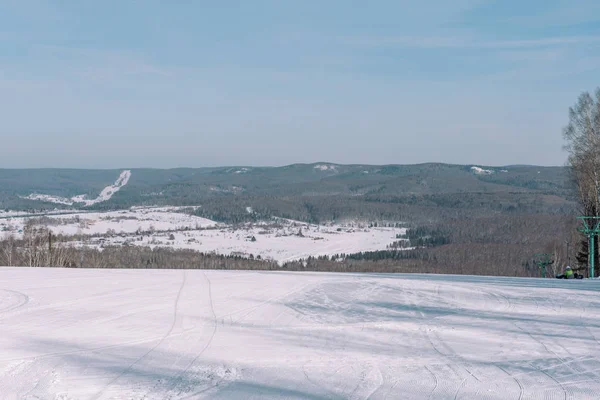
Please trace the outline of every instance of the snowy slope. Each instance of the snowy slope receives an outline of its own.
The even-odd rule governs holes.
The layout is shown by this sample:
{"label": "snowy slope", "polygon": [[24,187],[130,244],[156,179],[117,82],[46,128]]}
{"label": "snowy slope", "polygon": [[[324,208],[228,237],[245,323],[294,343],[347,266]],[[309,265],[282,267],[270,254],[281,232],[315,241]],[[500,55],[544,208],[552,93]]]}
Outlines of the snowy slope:
{"label": "snowy slope", "polygon": [[131,171],[126,170],[121,173],[119,177],[114,184],[104,188],[96,199],[88,200],[81,196],[78,196],[77,202],[83,202],[87,206],[110,200],[112,196],[128,183],[131,176]]}
{"label": "snowy slope", "polygon": [[480,167],[474,166],[472,166],[471,169],[472,172],[477,175],[490,175],[494,173],[495,172],[491,170],[487,170]]}
{"label": "snowy slope", "polygon": [[0,393],[2,399],[355,399],[597,399],[600,392],[600,282],[449,276],[289,273],[229,271],[89,270],[0,268]]}
{"label": "snowy slope", "polygon": [[58,204],[67,205],[83,204],[85,206],[90,206],[102,202],[110,200],[115,193],[128,183],[131,176],[131,170],[125,170],[120,175],[113,185],[108,186],[102,190],[98,197],[94,199],[87,199],[85,195],[79,195],[68,198],[64,198],[56,196],[40,194],[31,194],[25,197],[25,199],[47,202]]}
{"label": "snowy slope", "polygon": [[314,166],[314,168],[315,169],[322,171],[334,171],[338,168],[334,165],[326,164],[321,164]]}

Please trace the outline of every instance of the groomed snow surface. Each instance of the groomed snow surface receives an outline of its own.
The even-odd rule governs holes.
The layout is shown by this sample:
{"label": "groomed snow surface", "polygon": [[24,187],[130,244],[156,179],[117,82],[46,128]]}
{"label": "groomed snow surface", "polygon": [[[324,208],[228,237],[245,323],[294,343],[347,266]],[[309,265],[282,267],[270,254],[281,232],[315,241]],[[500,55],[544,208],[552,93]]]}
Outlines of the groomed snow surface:
{"label": "groomed snow surface", "polygon": [[454,276],[347,274],[179,270],[90,270],[5,268],[0,269],[0,398],[6,399],[337,399],[598,399],[600,395],[600,282]]}

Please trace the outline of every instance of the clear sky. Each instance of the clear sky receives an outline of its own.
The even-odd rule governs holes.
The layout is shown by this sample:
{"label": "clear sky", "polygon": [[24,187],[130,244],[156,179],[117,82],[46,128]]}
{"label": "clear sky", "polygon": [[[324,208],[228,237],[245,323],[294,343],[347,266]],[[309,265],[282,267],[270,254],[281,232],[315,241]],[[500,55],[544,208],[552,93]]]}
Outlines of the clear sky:
{"label": "clear sky", "polygon": [[492,165],[519,164],[563,165],[565,158],[561,130],[579,93],[600,87],[600,0],[433,0],[413,1],[287,0],[220,1],[34,0],[0,0],[0,167],[68,167],[101,168],[239,165],[282,165],[299,162],[394,163],[443,162]]}

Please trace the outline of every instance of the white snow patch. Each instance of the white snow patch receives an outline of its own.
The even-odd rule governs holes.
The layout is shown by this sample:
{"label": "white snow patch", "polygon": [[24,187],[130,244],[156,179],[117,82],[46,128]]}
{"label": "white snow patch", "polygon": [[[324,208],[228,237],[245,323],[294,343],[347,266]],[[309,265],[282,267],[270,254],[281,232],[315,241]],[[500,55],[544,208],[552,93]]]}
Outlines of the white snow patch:
{"label": "white snow patch", "polygon": [[253,214],[254,212],[253,208],[251,207],[246,207],[246,212],[250,214]]}
{"label": "white snow patch", "polygon": [[474,174],[481,175],[490,175],[494,173],[494,171],[490,170],[483,169],[479,167],[475,166],[473,166],[472,165],[471,170]]}
{"label": "white snow patch", "polygon": [[223,188],[215,186],[211,186],[210,185],[209,190],[213,192],[226,193],[239,193],[244,191],[244,189],[240,187],[236,186],[232,186],[231,188]]}
{"label": "white snow patch", "polygon": [[248,168],[242,168],[233,172],[236,174],[244,174],[249,172],[251,170]]}
{"label": "white snow patch", "polygon": [[74,198],[70,199],[57,196],[50,195],[36,194],[31,194],[22,198],[35,201],[49,202],[50,203],[66,205],[72,206],[74,203]]}
{"label": "white snow patch", "polygon": [[108,186],[102,190],[98,197],[94,199],[86,199],[86,195],[77,195],[70,198],[71,199],[56,196],[40,194],[31,194],[23,198],[38,201],[51,202],[51,203],[67,205],[71,206],[75,204],[82,204],[85,206],[89,206],[110,200],[114,194],[127,184],[131,176],[131,170],[125,170],[120,175],[113,185]]}
{"label": "white snow patch", "polygon": [[335,165],[321,164],[314,166],[314,169],[317,169],[322,171],[326,171],[331,170],[329,171],[334,171],[338,168]]}

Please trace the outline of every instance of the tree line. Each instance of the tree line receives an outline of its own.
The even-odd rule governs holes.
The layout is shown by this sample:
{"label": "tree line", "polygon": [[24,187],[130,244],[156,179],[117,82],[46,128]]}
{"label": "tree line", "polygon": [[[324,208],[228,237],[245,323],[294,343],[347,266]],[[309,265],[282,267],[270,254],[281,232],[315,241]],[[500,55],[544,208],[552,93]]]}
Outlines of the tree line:
{"label": "tree line", "polygon": [[[569,109],[569,122],[562,132],[565,140],[565,148],[568,152],[568,164],[570,177],[574,187],[578,202],[577,215],[596,218],[600,215],[600,88],[597,88],[594,95],[587,92],[582,93],[574,106]],[[576,259],[580,268],[587,265],[589,260],[588,238],[582,235],[579,239],[579,249]],[[597,266],[600,259],[597,251],[594,259]],[[595,245],[598,249],[598,240],[596,236]]]}
{"label": "tree line", "polygon": [[279,265],[273,261],[239,255],[222,255],[161,247],[125,246],[106,246],[102,248],[74,247],[70,238],[52,236],[46,227],[28,223],[21,239],[10,237],[0,242],[0,265],[13,266],[95,268],[168,268],[274,270],[348,272],[405,272],[521,276],[540,276],[532,261],[535,253],[552,253],[556,262],[554,269],[567,264],[568,258],[566,247],[569,240],[574,243],[577,236],[564,236],[574,232],[572,218],[567,216],[539,215],[526,218],[498,216],[457,220],[449,218],[428,225],[416,226],[408,230],[405,238],[399,240],[421,240],[428,237],[438,239],[413,250],[394,248],[378,251],[315,257]]}

